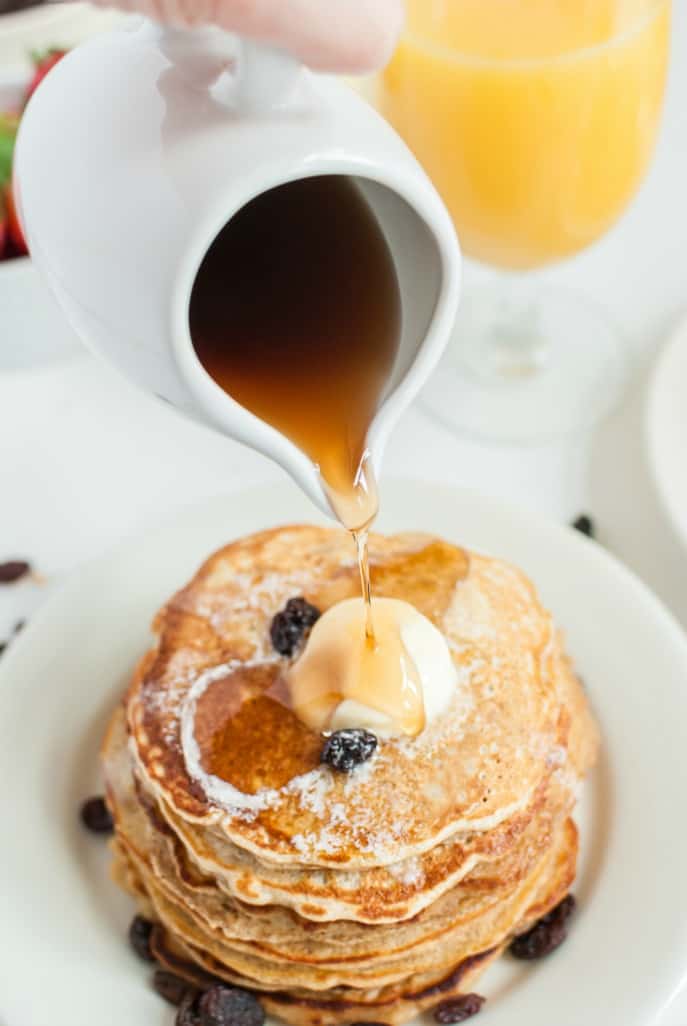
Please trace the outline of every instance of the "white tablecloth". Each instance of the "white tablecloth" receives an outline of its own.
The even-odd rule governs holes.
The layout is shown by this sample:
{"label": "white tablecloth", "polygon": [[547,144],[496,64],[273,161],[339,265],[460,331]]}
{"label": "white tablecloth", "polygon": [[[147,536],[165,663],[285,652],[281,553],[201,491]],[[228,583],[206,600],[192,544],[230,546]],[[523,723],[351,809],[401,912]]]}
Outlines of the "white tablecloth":
{"label": "white tablecloth", "polygon": [[[657,347],[687,304],[687,216],[684,199],[687,172],[687,4],[680,3],[675,18],[674,51],[667,106],[657,157],[646,185],[619,226],[591,250],[550,275],[603,301],[624,327],[629,352],[636,362],[636,376],[617,415],[590,438],[579,437],[560,444],[531,449],[485,446],[455,438],[415,408],[406,415],[390,443],[385,470],[389,475],[453,482],[505,497],[567,521],[584,509],[595,517],[600,541],[638,571],[687,626],[687,553],[681,549],[658,505],[647,461],[643,419],[646,376]],[[0,641],[71,569],[159,516],[208,496],[279,478],[281,472],[260,457],[231,442],[184,421],[155,400],[140,394],[84,353],[50,367],[8,372],[13,348],[24,344],[21,338],[4,338],[0,312],[0,558],[27,557],[48,577],[48,583],[0,590]],[[686,1026],[687,997],[663,1018],[660,1026]]]}

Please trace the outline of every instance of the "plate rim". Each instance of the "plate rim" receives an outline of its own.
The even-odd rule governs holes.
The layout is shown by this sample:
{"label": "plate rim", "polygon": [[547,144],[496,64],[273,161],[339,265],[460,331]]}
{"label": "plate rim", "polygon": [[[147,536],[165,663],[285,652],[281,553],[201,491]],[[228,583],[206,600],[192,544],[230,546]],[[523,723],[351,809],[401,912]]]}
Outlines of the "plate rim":
{"label": "plate rim", "polygon": [[687,314],[683,314],[672,328],[658,354],[651,371],[647,391],[645,425],[645,441],[651,476],[663,510],[676,536],[683,547],[687,550],[687,509],[682,511],[667,483],[670,476],[669,469],[666,465],[663,426],[665,422],[661,412],[662,400],[669,380],[672,365],[678,355],[687,350]]}

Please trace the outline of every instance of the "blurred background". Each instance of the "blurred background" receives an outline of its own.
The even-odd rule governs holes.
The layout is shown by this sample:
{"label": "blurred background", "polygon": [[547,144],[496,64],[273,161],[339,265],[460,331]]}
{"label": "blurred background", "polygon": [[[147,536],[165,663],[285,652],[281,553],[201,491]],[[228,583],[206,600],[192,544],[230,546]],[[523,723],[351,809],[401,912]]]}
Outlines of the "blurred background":
{"label": "blurred background", "polygon": [[[662,0],[564,5],[541,0],[540,18],[522,26],[504,19],[497,33],[478,0],[426,5],[411,2],[407,31],[387,72],[371,81],[356,83],[395,125],[429,169],[449,206],[468,256],[462,319],[441,370],[391,438],[385,474],[445,480],[509,499],[568,522],[583,511],[593,515],[599,540],[638,572],[687,625],[687,502],[678,502],[687,424],[681,417],[687,381],[665,372],[661,384],[673,393],[648,404],[656,361],[676,332],[687,304],[687,221],[683,211],[687,161],[687,7]],[[25,554],[56,578],[156,515],[212,494],[276,478],[281,472],[253,453],[186,422],[97,364],[74,337],[30,265],[11,240],[0,273],[0,458],[6,482],[0,520],[0,535],[17,555]],[[113,25],[123,17],[79,3],[45,4],[21,10],[6,0],[0,4],[0,109],[16,118],[41,60]],[[659,460],[650,409],[672,412],[663,418]],[[560,388],[561,401],[540,405],[542,380],[548,395]],[[553,14],[575,8],[582,16],[562,21]],[[471,98],[456,108],[457,95]]]}

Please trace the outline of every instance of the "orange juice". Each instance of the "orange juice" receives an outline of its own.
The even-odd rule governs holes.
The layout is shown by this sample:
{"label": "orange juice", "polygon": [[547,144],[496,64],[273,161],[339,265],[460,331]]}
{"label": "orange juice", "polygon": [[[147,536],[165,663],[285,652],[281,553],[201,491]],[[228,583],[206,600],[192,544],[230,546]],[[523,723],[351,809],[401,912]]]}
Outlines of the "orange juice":
{"label": "orange juice", "polygon": [[542,265],[580,250],[606,232],[623,210],[643,178],[653,150],[663,96],[668,57],[670,0],[409,0],[406,33],[380,83],[380,108],[425,165],[451,212],[466,253],[490,264],[517,269]]}

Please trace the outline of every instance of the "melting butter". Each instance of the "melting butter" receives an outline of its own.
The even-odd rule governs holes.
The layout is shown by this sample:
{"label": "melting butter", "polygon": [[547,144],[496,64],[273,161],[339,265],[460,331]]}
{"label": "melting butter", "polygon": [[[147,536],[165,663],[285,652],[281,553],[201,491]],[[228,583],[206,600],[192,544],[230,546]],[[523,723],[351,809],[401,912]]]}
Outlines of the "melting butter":
{"label": "melting butter", "polygon": [[374,637],[365,634],[366,606],[361,598],[353,598],[341,602],[328,609],[314,626],[303,653],[289,671],[289,684],[294,712],[311,728],[318,731],[337,730],[347,727],[365,727],[383,736],[398,734],[414,737],[422,731],[427,720],[446,708],[454,692],[456,675],[448,647],[440,631],[411,605],[398,599],[378,598],[373,600]]}

